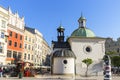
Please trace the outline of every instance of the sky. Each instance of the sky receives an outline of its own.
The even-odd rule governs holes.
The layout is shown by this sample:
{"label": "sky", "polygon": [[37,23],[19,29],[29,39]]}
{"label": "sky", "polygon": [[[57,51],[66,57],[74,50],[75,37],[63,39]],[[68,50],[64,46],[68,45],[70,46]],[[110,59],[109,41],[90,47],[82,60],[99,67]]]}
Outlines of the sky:
{"label": "sky", "polygon": [[56,30],[61,24],[65,29],[65,38],[69,37],[74,30],[78,28],[78,19],[80,18],[81,14],[87,19],[86,26],[94,32],[96,36],[105,38],[110,37],[114,39],[115,41],[119,36],[120,38],[120,0],[0,0],[0,6],[6,8],[10,7],[13,13],[19,12],[18,13],[20,17],[23,17],[24,15],[25,20],[25,24],[30,27],[38,30],[42,33],[44,38],[50,46],[52,40],[57,41],[57,30]]}

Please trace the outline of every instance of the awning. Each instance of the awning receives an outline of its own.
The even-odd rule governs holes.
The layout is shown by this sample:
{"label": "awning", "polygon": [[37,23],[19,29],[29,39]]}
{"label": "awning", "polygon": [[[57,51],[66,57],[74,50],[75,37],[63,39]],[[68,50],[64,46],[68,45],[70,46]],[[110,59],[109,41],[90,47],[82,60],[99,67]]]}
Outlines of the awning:
{"label": "awning", "polygon": [[0,67],[17,67],[15,66],[17,65],[13,64],[8,65],[10,64],[4,65],[0,64]]}
{"label": "awning", "polygon": [[40,68],[52,68],[49,66],[40,66]]}

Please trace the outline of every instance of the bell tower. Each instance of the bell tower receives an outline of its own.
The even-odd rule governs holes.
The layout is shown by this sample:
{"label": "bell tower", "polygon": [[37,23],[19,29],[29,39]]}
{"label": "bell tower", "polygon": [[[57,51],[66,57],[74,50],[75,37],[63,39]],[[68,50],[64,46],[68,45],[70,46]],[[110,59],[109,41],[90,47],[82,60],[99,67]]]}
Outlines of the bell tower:
{"label": "bell tower", "polygon": [[64,42],[64,31],[65,29],[60,25],[57,29],[58,37],[57,35],[58,41],[59,42]]}

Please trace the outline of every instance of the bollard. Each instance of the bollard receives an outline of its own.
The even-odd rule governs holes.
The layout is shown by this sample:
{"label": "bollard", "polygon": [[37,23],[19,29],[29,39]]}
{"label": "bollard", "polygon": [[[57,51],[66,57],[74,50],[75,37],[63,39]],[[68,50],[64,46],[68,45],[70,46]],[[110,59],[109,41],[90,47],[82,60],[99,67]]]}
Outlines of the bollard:
{"label": "bollard", "polygon": [[105,58],[104,61],[105,65],[104,63],[104,80],[111,80],[112,79],[111,76],[111,61],[109,56],[107,55],[105,55],[104,58]]}
{"label": "bollard", "polygon": [[19,78],[20,79],[23,77],[22,72],[19,72],[19,76],[18,74]]}
{"label": "bollard", "polygon": [[111,80],[111,66],[110,65],[106,65],[105,67],[104,74],[105,72],[104,76],[104,80]]}

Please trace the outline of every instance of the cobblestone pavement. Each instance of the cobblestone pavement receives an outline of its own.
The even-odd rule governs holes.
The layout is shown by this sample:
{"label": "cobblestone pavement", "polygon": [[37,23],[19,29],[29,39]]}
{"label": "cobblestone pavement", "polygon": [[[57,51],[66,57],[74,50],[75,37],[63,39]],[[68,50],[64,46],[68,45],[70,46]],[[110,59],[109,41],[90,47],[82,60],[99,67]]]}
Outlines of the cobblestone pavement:
{"label": "cobblestone pavement", "polygon": [[[7,78],[3,77],[5,78],[0,78],[0,80],[104,80],[104,77],[102,76],[95,76],[89,77],[85,77],[75,76],[77,77],[69,76],[58,76],[44,75],[38,75],[35,77],[24,77],[21,79],[20,79],[17,77],[11,77]],[[112,76],[112,80],[120,80],[120,76]]]}

